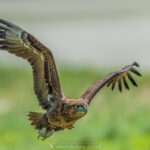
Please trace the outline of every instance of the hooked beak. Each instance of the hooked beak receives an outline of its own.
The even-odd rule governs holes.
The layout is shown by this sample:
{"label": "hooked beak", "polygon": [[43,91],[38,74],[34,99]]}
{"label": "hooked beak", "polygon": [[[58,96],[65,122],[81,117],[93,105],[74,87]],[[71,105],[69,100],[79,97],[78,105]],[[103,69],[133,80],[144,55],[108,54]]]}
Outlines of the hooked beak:
{"label": "hooked beak", "polygon": [[84,107],[80,106],[79,108],[78,106],[78,110],[79,112],[83,112],[87,113],[87,109]]}

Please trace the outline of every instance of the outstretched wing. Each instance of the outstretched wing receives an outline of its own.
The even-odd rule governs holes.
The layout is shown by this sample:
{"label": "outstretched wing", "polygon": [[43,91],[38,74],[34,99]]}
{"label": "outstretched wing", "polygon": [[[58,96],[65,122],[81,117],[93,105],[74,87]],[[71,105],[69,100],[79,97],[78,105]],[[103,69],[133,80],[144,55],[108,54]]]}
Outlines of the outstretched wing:
{"label": "outstretched wing", "polygon": [[0,49],[5,50],[15,55],[23,58],[27,60],[31,65],[33,70],[34,88],[35,94],[36,94],[39,101],[39,103],[42,107],[43,109],[47,109],[52,106],[52,103],[57,101],[61,99],[62,95],[58,76],[53,56],[51,51],[30,34],[13,24],[4,20],[0,19]]}
{"label": "outstretched wing", "polygon": [[111,84],[112,86],[112,90],[114,90],[116,84],[118,83],[118,88],[121,93],[122,91],[122,82],[123,80],[123,84],[126,89],[129,90],[129,86],[127,82],[126,77],[127,77],[132,84],[137,87],[137,84],[131,74],[131,72],[139,76],[143,76],[132,66],[140,67],[139,66],[135,61],[132,65],[129,65],[121,69],[123,70],[119,71],[119,75],[114,75],[117,73],[115,72],[116,73],[112,73],[109,75],[113,77],[112,78],[108,83],[107,86],[108,88]]}
{"label": "outstretched wing", "polygon": [[99,90],[107,84],[107,86],[108,88],[111,84],[112,86],[112,90],[114,90],[116,84],[118,83],[118,88],[121,93],[122,91],[122,80],[123,82],[123,86],[124,84],[125,88],[129,90],[129,86],[127,82],[126,77],[128,77],[128,78],[134,86],[138,86],[137,85],[134,79],[131,74],[131,72],[139,76],[143,76],[134,68],[134,66],[139,67],[138,63],[135,62],[131,65],[129,65],[123,68],[119,71],[118,71],[111,73],[103,79],[94,83],[91,87],[90,86],[81,97],[81,98],[88,99],[88,101],[89,103]]}

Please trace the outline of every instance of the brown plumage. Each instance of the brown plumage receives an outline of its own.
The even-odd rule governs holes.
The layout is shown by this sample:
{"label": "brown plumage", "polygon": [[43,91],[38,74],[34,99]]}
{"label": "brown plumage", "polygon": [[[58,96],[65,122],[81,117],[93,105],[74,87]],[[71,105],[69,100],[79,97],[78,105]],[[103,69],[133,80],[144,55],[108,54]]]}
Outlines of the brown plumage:
{"label": "brown plumage", "polygon": [[43,140],[53,134],[53,132],[66,129],[72,129],[75,122],[82,117],[87,113],[88,106],[93,98],[100,89],[106,85],[108,86],[112,85],[112,90],[114,89],[116,84],[118,84],[118,88],[121,93],[123,84],[127,90],[129,87],[126,78],[127,77],[135,87],[137,85],[130,72],[140,76],[142,75],[133,67],[140,67],[136,62],[131,65],[129,65],[120,70],[115,72],[108,75],[103,79],[94,83],[91,87],[89,87],[81,97],[77,100],[68,98],[62,93],[56,67],[53,56],[51,51],[30,34],[13,24],[4,20],[0,19],[0,50],[7,50],[8,52],[25,59],[31,64],[33,70],[34,90],[40,105],[47,112],[43,113],[31,112],[28,114],[30,122],[31,120],[31,125],[35,126],[35,129],[39,130],[39,135]]}

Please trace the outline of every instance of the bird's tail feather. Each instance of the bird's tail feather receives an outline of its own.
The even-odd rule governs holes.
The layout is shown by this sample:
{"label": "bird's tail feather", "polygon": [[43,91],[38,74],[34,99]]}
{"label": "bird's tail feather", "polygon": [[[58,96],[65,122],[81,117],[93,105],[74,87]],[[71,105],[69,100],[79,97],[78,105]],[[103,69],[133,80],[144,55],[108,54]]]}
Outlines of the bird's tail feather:
{"label": "bird's tail feather", "polygon": [[35,129],[39,130],[43,128],[43,121],[44,117],[43,119],[44,114],[43,113],[35,112],[29,112],[28,116],[29,120],[30,122],[31,120],[31,125],[35,127]]}

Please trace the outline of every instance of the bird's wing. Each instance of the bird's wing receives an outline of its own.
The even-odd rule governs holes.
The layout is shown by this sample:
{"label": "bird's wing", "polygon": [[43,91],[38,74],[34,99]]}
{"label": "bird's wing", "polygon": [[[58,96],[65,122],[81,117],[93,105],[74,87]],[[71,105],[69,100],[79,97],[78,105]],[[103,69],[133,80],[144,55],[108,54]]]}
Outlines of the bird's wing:
{"label": "bird's wing", "polygon": [[51,51],[47,48],[34,37],[30,34],[13,24],[4,20],[0,19],[0,49],[5,50],[15,55],[23,58],[27,60],[31,65],[33,70],[34,88],[35,94],[36,94],[39,101],[39,103],[42,107],[43,109],[47,109],[53,105],[53,102],[60,100],[62,96],[61,89],[57,72],[53,56]]}
{"label": "bird's wing", "polygon": [[118,71],[111,73],[108,75],[103,79],[94,83],[91,87],[89,87],[81,97],[82,98],[88,100],[88,104],[89,103],[99,90],[107,84],[107,87],[112,86],[112,90],[114,90],[116,84],[118,83],[118,88],[121,93],[122,91],[122,82],[123,80],[123,84],[125,88],[129,90],[129,88],[126,78],[127,76],[128,78],[134,86],[138,86],[137,85],[134,79],[131,74],[131,72],[139,76],[143,76],[134,68],[134,66],[139,67],[139,65],[135,62],[131,65],[129,65],[123,68],[119,71]]}

